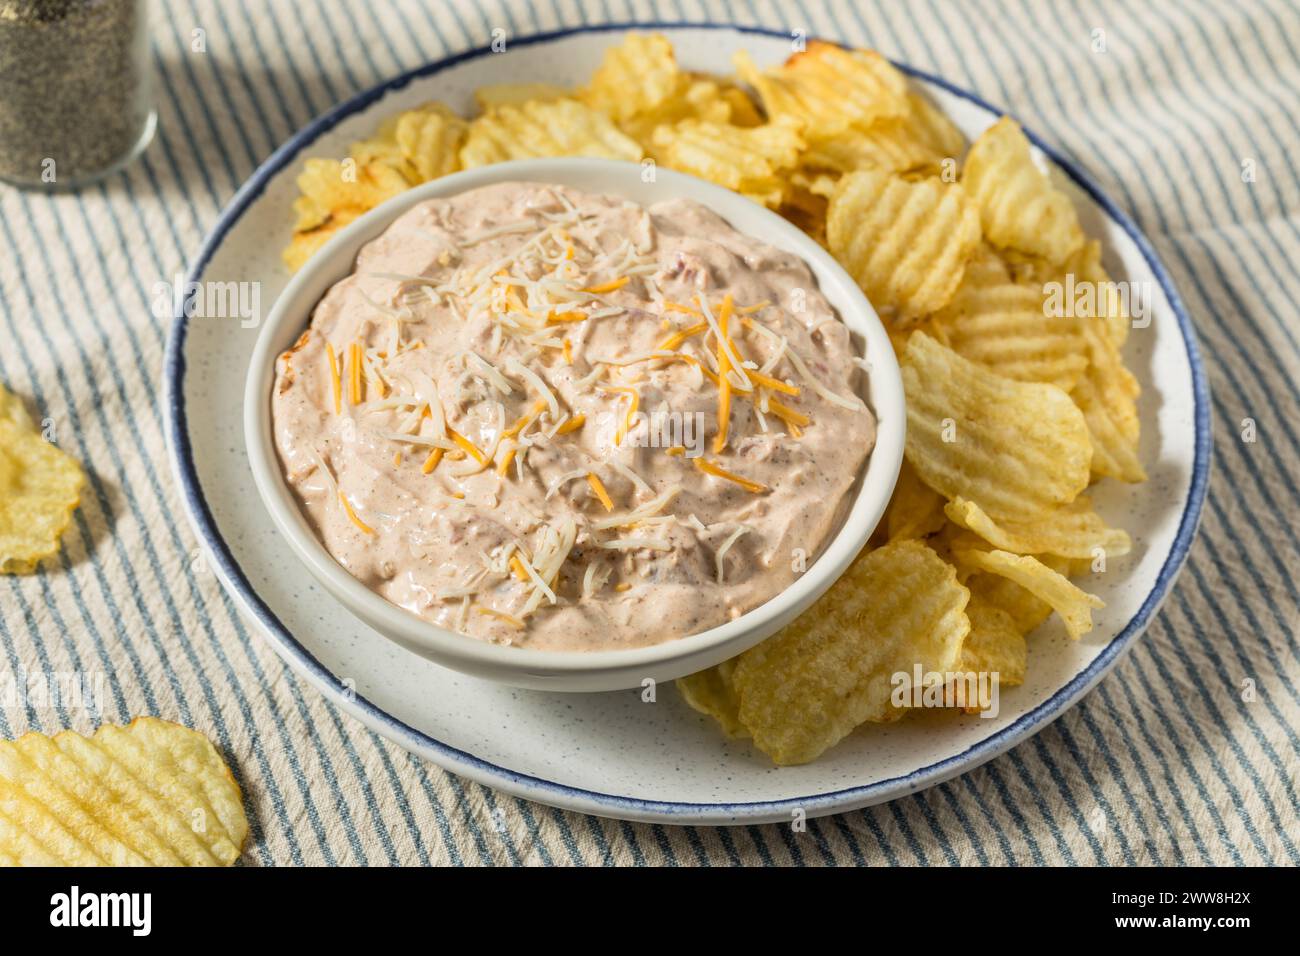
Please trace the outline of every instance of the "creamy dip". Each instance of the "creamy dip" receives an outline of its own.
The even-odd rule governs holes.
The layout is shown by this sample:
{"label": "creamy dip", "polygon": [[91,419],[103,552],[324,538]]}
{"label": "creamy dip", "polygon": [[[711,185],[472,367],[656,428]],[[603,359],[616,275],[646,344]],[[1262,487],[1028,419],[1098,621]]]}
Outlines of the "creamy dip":
{"label": "creamy dip", "polygon": [[416,205],[360,251],[354,271],[325,294],[299,342],[279,358],[272,404],[275,438],[285,478],[324,546],[350,573],[394,604],[443,627],[488,641],[542,649],[599,650],[652,645],[721,625],[777,595],[814,561],[835,530],[876,436],[849,334],[800,258],[739,233],[705,207],[680,199],[643,207],[622,199],[534,183],[506,183]]}

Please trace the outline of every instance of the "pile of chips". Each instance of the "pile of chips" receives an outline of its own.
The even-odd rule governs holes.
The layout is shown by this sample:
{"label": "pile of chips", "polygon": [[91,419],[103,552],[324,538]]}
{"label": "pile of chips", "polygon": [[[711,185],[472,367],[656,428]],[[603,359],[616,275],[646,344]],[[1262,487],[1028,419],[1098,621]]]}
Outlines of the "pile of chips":
{"label": "pile of chips", "polygon": [[1138,455],[1137,383],[1119,357],[1130,323],[1117,296],[1096,296],[1093,315],[1055,315],[1046,302],[1048,282],[1108,285],[1099,243],[1086,239],[1070,200],[1034,162],[1028,140],[1014,121],[1003,117],[970,145],[950,120],[881,55],[814,41],[779,66],[762,70],[743,52],[735,58],[736,78],[681,70],[665,37],[633,34],[611,48],[585,88],[570,90],[542,84],[486,87],[475,94],[482,113],[468,120],[435,103],[388,120],[372,139],[353,145],[348,169],[335,160],[310,159],[299,181],[296,233],[284,260],[295,269],[338,228],[393,194],[432,177],[492,162],[539,156],[585,155],[656,162],[719,183],[779,212],[825,246],[862,287],[886,323],[902,367],[909,416],[905,464],[889,508],[868,549],[817,604],[789,627],[740,657],[678,682],[691,704],[783,765],[811,761],[861,724],[896,720],[906,712],[890,699],[890,677],[920,664],[927,673],[998,673],[1002,687],[1022,683],[1027,665],[1026,636],[1055,611],[1073,638],[1088,632],[1100,601],[1071,582],[1130,549],[1127,533],[1107,526],[1083,492],[1103,476],[1134,483],[1146,479]]}
{"label": "pile of chips", "polygon": [[126,727],[103,725],[89,738],[68,730],[51,737],[33,732],[12,741],[0,741],[0,866],[177,866],[229,866],[238,858],[249,828],[239,787],[209,739],[196,731],[156,718],[142,716]]}
{"label": "pile of chips", "polygon": [[71,521],[72,513],[79,504],[84,475],[78,463],[43,437],[33,424],[17,398],[0,386],[0,574],[30,574],[42,559],[58,552],[60,537]]}

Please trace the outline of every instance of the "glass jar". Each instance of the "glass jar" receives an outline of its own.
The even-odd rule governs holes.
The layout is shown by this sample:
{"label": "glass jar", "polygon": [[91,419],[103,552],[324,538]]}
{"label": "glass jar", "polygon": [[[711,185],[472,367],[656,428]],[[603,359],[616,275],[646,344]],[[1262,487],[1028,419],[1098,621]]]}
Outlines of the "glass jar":
{"label": "glass jar", "polygon": [[0,0],[0,178],[20,186],[49,189],[70,189],[101,178],[132,160],[149,144],[155,126],[148,28],[148,0]]}

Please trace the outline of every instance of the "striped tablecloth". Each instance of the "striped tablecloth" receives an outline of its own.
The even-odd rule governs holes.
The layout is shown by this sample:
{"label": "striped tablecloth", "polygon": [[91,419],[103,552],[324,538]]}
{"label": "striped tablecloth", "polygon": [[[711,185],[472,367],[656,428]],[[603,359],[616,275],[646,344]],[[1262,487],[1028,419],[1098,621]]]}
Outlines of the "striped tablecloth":
{"label": "striped tablecloth", "polygon": [[[573,0],[352,3],[339,0],[207,0],[159,4],[152,32],[160,85],[160,135],[143,160],[104,185],[52,199],[0,187],[0,379],[54,426],[58,442],[87,464],[91,482],[60,559],[35,577],[0,580],[0,674],[106,674],[105,720],[155,713],[205,730],[235,763],[255,822],[246,863],[845,864],[1243,864],[1300,862],[1296,769],[1300,762],[1300,681],[1296,569],[1300,566],[1300,320],[1300,10],[1285,0],[1242,0],[1238,3],[1022,0],[818,3]],[[150,314],[151,286],[182,271],[228,198],[278,143],[342,97],[427,60],[489,42],[496,27],[515,35],[601,21],[711,20],[793,29],[872,46],[1003,104],[1086,168],[1150,236],[1179,286],[1200,332],[1213,390],[1215,472],[1201,532],[1181,580],[1149,632],[1098,689],[1043,733],[964,777],[888,805],[810,823],[806,834],[780,826],[690,829],[603,821],[506,798],[415,759],[327,705],[242,627],[213,577],[187,573],[198,545],[184,518],[166,459],[159,398],[165,324]],[[79,711],[11,697],[0,702],[0,737],[93,723]],[[194,29],[206,31],[207,54],[188,53]],[[1246,418],[1255,422],[1257,441],[1242,441]]]}

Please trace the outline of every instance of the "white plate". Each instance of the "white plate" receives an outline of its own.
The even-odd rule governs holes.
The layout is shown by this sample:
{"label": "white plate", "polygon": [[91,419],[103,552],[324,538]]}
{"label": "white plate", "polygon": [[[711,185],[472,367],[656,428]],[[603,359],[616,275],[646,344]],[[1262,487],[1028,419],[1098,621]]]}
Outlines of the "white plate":
{"label": "white plate", "polygon": [[[576,810],[629,819],[698,823],[761,822],[842,811],[903,796],[969,770],[1043,728],[1095,684],[1150,621],[1185,559],[1200,514],[1209,470],[1209,400],[1190,322],[1163,266],[1135,225],[1070,164],[1052,156],[1056,173],[1078,204],[1088,233],[1103,238],[1112,275],[1154,288],[1154,320],[1131,335],[1125,356],[1142,383],[1143,461],[1152,480],[1134,489],[1106,481],[1093,494],[1104,516],[1133,533],[1135,550],[1089,583],[1108,604],[1096,617],[1097,629],[1080,642],[1070,642],[1054,619],[1033,636],[1027,683],[1002,693],[1000,716],[992,719],[915,715],[894,725],[865,728],[810,766],[776,769],[746,744],[724,742],[713,722],[690,711],[671,687],[660,687],[657,702],[643,702],[638,691],[588,695],[545,694],[492,684],[444,670],[377,635],[341,608],[299,565],[259,504],[243,448],[240,388],[258,332],[234,319],[176,319],[168,346],[166,373],[170,452],[189,515],[233,599],[289,666],[342,708],[379,733],[453,772],[520,796]],[[512,41],[509,53],[490,54],[486,48],[427,65],[342,104],[304,129],[276,152],[238,193],[205,243],[190,280],[260,282],[264,310],[288,281],[278,255],[289,237],[295,174],[304,155],[343,156],[349,142],[370,134],[383,116],[433,98],[468,111],[475,86],[536,79],[575,85],[586,78],[616,35],[608,28],[573,30]],[[742,46],[764,64],[789,54],[789,36],[745,29],[664,26],[686,68],[714,69]],[[990,124],[998,113],[974,96],[911,70],[970,137]]]}

